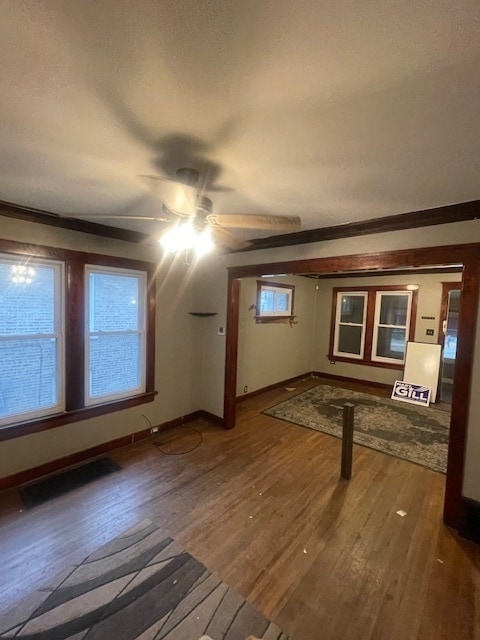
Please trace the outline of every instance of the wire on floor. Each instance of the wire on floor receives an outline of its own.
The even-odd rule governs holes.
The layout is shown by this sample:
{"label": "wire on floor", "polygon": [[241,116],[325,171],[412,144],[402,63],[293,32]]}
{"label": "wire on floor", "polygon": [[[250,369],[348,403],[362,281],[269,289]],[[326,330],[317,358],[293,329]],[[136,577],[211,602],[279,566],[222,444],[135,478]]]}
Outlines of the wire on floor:
{"label": "wire on floor", "polygon": [[198,440],[194,446],[187,450],[175,452],[169,451],[162,449],[162,446],[178,440],[180,438],[173,438],[164,442],[155,442],[153,443],[160,452],[166,455],[183,455],[191,452],[198,448],[203,442],[203,434],[199,431],[193,427],[186,425],[182,425],[184,429],[188,429],[195,433],[199,436]]}
{"label": "wire on floor", "polygon": [[[200,431],[193,427],[188,425],[182,425],[183,428],[191,431],[195,433],[199,436],[198,440],[193,447],[187,450],[175,452],[164,450],[162,446],[178,440],[180,438],[172,438],[163,442],[155,441],[154,440],[153,444],[158,450],[165,455],[184,455],[193,451],[199,447],[203,442],[203,435]],[[146,415],[142,414],[142,416],[150,428],[152,426],[150,421]]]}

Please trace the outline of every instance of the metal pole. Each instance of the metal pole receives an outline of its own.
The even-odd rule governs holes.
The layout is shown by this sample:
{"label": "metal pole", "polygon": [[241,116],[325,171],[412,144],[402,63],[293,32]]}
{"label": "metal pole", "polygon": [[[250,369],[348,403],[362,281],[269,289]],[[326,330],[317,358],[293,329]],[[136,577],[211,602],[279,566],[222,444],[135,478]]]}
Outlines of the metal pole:
{"label": "metal pole", "polygon": [[354,405],[350,403],[346,403],[343,407],[343,427],[342,446],[341,469],[341,476],[343,479],[350,480],[352,473],[352,462],[353,440],[354,416]]}

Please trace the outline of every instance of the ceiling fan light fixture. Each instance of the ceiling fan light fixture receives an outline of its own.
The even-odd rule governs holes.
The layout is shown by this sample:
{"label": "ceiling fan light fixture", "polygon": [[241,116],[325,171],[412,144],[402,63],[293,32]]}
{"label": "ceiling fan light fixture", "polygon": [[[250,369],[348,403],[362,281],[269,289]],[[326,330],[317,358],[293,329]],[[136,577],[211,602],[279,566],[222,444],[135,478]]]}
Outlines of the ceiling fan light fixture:
{"label": "ceiling fan light fixture", "polygon": [[175,227],[166,232],[159,240],[162,247],[168,252],[174,254],[191,249],[194,250],[199,257],[204,255],[214,248],[214,245],[209,230],[205,229],[199,232],[194,227],[190,222],[186,222]]}
{"label": "ceiling fan light fixture", "polygon": [[205,230],[198,234],[195,246],[195,251],[197,256],[201,257],[205,255],[214,249],[214,245],[209,228]]}

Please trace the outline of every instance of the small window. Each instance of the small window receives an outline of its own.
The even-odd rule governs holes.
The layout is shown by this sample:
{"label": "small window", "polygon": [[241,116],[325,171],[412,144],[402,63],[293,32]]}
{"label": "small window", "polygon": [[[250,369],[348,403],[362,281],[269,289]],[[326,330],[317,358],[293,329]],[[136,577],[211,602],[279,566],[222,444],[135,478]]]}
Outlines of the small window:
{"label": "small window", "polygon": [[63,290],[64,274],[63,263],[46,260],[0,255],[0,424],[29,420],[61,412],[64,408],[64,308]]}
{"label": "small window", "polygon": [[257,320],[273,319],[280,318],[290,318],[293,314],[294,286],[292,285],[272,283],[266,283],[262,281],[257,281]]}
{"label": "small window", "polygon": [[336,321],[336,327],[334,349],[334,355],[341,356],[348,356],[354,358],[363,358],[365,337],[365,324],[367,305],[367,292],[346,292],[337,294]]}
{"label": "small window", "polygon": [[87,266],[86,271],[86,385],[86,404],[94,404],[137,395],[145,391],[146,347],[145,313],[146,309],[146,273],[114,268]]}

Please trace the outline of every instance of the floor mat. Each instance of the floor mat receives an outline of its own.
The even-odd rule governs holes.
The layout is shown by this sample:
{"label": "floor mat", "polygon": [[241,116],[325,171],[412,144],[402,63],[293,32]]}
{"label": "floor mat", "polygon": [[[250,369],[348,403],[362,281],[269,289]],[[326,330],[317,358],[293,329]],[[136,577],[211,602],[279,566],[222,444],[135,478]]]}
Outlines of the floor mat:
{"label": "floor mat", "polygon": [[69,566],[54,580],[29,596],[4,614],[0,622],[0,639],[24,638],[40,640],[196,640],[205,633],[216,640],[244,640],[251,634],[265,640],[292,640],[288,636],[172,539],[167,537],[147,519],[118,536],[74,567]]}

